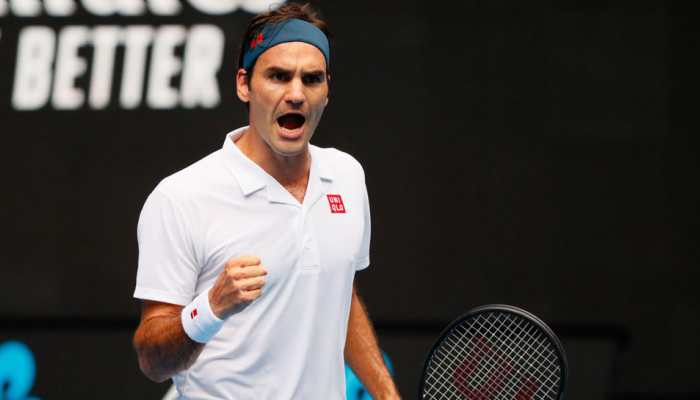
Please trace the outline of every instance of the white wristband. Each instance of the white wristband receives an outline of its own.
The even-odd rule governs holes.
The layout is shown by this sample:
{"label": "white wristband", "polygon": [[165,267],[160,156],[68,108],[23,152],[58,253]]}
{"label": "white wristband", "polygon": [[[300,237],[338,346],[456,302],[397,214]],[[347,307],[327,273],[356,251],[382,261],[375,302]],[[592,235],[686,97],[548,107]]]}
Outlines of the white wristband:
{"label": "white wristband", "polygon": [[224,322],[224,320],[218,318],[211,309],[208,296],[209,288],[201,293],[189,304],[182,309],[181,315],[181,319],[184,330],[191,339],[199,343],[206,343],[219,331]]}

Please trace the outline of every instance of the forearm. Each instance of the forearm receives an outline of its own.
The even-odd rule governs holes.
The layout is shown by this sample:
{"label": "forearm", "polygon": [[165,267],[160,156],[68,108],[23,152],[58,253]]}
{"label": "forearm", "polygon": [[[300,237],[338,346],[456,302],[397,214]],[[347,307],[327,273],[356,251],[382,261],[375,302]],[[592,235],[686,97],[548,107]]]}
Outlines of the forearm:
{"label": "forearm", "polygon": [[142,372],[153,381],[161,382],[190,367],[198,357],[207,341],[221,328],[223,322],[236,308],[240,304],[253,301],[260,296],[265,281],[264,277],[267,273],[260,263],[259,258],[252,256],[244,256],[230,259],[211,289],[200,293],[185,309],[189,307],[193,309],[193,321],[199,309],[198,323],[185,319],[186,331],[182,321],[183,306],[153,301],[144,301],[141,322],[134,336],[133,342]]}
{"label": "forearm", "polygon": [[202,351],[204,345],[196,342],[189,338],[183,329],[179,314],[178,315],[158,316],[142,321],[134,336],[134,347],[138,356],[139,365],[144,374],[150,379],[157,382],[165,381],[178,372],[188,368],[192,365]]}
{"label": "forearm", "polygon": [[345,359],[370,393],[376,399],[399,399],[398,391],[384,362],[373,327],[367,315],[364,305],[353,288],[353,293],[348,326],[348,331],[345,348]]}

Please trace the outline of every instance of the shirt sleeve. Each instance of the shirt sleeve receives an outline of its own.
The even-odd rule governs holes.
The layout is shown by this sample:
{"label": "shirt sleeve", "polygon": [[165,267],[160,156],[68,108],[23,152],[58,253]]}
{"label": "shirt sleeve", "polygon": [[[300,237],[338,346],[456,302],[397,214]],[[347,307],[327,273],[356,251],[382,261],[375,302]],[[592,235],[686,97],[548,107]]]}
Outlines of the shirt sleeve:
{"label": "shirt sleeve", "polygon": [[199,270],[194,251],[190,230],[181,207],[158,186],[151,194],[146,201],[140,215],[137,230],[139,252],[136,285],[134,297],[139,299],[159,301],[173,304],[184,305],[188,304],[194,296]]}
{"label": "shirt sleeve", "polygon": [[355,270],[358,271],[362,270],[368,267],[370,263],[369,250],[370,252],[371,226],[371,219],[369,202],[366,185],[364,181],[364,172],[362,181],[363,189],[363,210],[364,214],[363,233],[362,240],[359,252],[355,262]]}

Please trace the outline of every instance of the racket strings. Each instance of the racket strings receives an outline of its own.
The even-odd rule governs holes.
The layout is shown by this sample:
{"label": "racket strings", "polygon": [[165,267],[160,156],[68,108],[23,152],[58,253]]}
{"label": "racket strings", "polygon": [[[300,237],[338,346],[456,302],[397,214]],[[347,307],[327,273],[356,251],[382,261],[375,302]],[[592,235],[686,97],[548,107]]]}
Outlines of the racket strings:
{"label": "racket strings", "polygon": [[[513,368],[513,361],[517,362],[518,360],[511,360],[506,357],[504,352],[491,350],[485,351],[483,345],[480,348],[482,353],[487,352],[488,358],[484,359],[482,354],[483,365],[490,366],[499,365],[499,368],[483,368],[477,374],[476,378],[473,382],[472,387],[481,389],[477,391],[469,390],[468,397],[477,398],[494,398],[495,394],[501,393],[496,398],[531,398],[537,388],[533,381],[525,381],[524,385],[521,378],[525,378],[523,368]],[[522,332],[514,332],[515,329],[520,327],[502,326],[504,321],[496,321],[489,332],[496,331],[500,329],[507,334],[523,334]],[[507,340],[510,336],[504,335],[505,340],[500,341],[496,340],[496,345],[513,352],[512,341]],[[522,359],[522,354],[513,353],[513,355],[519,355]],[[484,329],[484,324],[482,323],[480,328]]]}
{"label": "racket strings", "polygon": [[[482,368],[476,371],[476,375],[473,379],[471,387],[480,389],[478,391],[462,389],[462,392],[469,391],[470,397],[485,398],[493,398],[493,396],[485,396],[489,394],[494,395],[500,393],[504,393],[501,398],[513,398],[507,395],[516,395],[516,393],[512,393],[512,387],[519,382],[518,375],[522,373],[516,369],[514,373],[511,361],[506,358],[502,352],[492,351],[488,348],[484,348],[484,344],[477,344],[476,348],[482,350],[474,356],[467,354],[467,360],[471,362],[480,362],[489,368]],[[498,320],[494,325],[494,329],[490,329],[489,332],[499,329],[508,330],[511,328],[505,327],[498,327]],[[497,344],[503,347],[509,347],[508,344],[502,342]],[[462,374],[467,371],[460,371],[458,365],[458,372]],[[460,341],[459,345],[463,346],[466,344]],[[483,340],[480,336],[475,340]],[[499,366],[496,368],[491,368],[490,367]]]}
{"label": "racket strings", "polygon": [[[501,328],[507,335],[502,336],[502,340],[498,340],[499,336],[495,336],[499,343],[509,351],[512,352],[512,357],[517,357],[521,364],[527,364],[527,370],[535,370],[543,372],[542,378],[548,385],[556,387],[556,382],[545,372],[550,371],[559,374],[558,357],[549,344],[547,337],[541,334],[533,325],[526,323],[522,320],[516,320],[514,327],[512,323],[506,326],[497,327],[490,331],[496,331]],[[519,348],[516,347],[517,343],[513,341],[513,337],[523,337],[522,341],[524,345]],[[515,371],[521,375],[527,372],[526,369],[521,368]],[[528,351],[534,353],[535,357],[524,358]],[[481,328],[488,329],[483,324]],[[502,362],[507,360],[501,359]]]}
{"label": "racket strings", "polygon": [[[488,392],[495,392],[499,389],[509,391],[508,387],[502,388],[504,381],[512,386],[514,381],[510,370],[502,371],[495,373],[483,369],[476,372],[476,376],[472,378],[471,387],[479,388],[478,392],[464,388],[464,378],[460,379],[459,377],[465,374],[465,370],[459,370],[459,366],[454,377],[455,383],[459,388],[459,392],[463,394],[469,391],[468,398],[495,398]],[[453,387],[451,389],[448,385],[447,389],[452,398],[462,398]],[[499,362],[493,358],[498,353],[489,353],[485,362]],[[445,376],[445,372],[441,372],[443,379]],[[526,391],[520,394],[527,394]],[[509,396],[500,396],[507,398]],[[474,362],[473,359],[468,361]],[[477,359],[477,362],[482,361]]]}
{"label": "racket strings", "polygon": [[[517,327],[512,325],[501,327],[508,335],[503,336],[504,340],[499,341],[505,348],[518,358],[514,364],[519,365],[525,364],[527,368],[519,368],[515,369],[515,379],[508,380],[510,387],[508,392],[518,397],[531,398],[536,390],[534,382],[521,386],[518,390],[517,383],[531,378],[527,375],[527,371],[537,371],[542,373],[541,380],[546,384],[545,387],[552,387],[557,388],[557,383],[547,371],[551,371],[559,373],[559,367],[556,363],[557,357],[548,344],[547,337],[539,333],[535,327],[526,323],[522,320],[516,320]],[[514,337],[523,337],[523,351],[519,351],[515,347],[516,343],[511,339]],[[533,356],[526,359],[522,356],[528,354],[529,350]]]}
{"label": "racket strings", "polygon": [[[512,386],[517,383],[512,373],[511,367],[508,360],[502,356],[501,352],[487,351],[483,351],[485,346],[481,345],[482,353],[486,353],[486,359],[483,354],[478,355],[477,360],[484,362],[489,365],[499,362],[508,368],[504,371],[502,370],[495,374],[492,370],[490,374],[488,369],[482,368],[482,371],[478,371],[472,383],[472,387],[477,387],[486,388],[486,384],[492,386],[502,386],[504,380],[507,385]],[[523,386],[518,393],[510,393],[521,398],[528,398],[528,386]],[[479,392],[473,392],[469,393],[470,397],[485,397],[478,394],[485,394],[483,389]],[[513,345],[506,343],[500,343],[501,346],[511,347]],[[507,327],[500,326],[495,326],[495,328],[508,329]],[[463,337],[462,340],[458,345],[464,346]],[[443,379],[446,375],[442,372]],[[504,391],[508,392],[508,386]],[[463,387],[462,392],[467,391]],[[492,396],[486,396],[489,398],[495,398]],[[463,373],[466,371],[458,371],[457,372]],[[460,333],[464,334],[462,328]],[[470,362],[474,362],[473,358]],[[454,394],[454,390],[450,391]],[[511,332],[514,329],[510,328]],[[516,374],[519,372],[516,369]],[[454,345],[456,343],[450,342]],[[483,330],[483,324],[481,326]],[[531,388],[529,391],[532,392]]]}
{"label": "racket strings", "polygon": [[423,392],[423,398],[431,399],[502,400],[554,400],[558,397],[561,375],[558,353],[548,337],[526,320],[514,314],[492,312],[479,314],[472,318],[464,321],[452,329],[433,353],[428,365]]}

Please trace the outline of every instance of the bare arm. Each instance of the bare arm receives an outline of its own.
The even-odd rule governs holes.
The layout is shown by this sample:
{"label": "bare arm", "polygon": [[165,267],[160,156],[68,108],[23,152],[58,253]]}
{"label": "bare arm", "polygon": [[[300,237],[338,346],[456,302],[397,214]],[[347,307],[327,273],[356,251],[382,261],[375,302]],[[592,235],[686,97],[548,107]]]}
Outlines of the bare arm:
{"label": "bare arm", "polygon": [[373,397],[379,400],[400,398],[398,391],[384,363],[372,325],[367,315],[364,305],[357,294],[355,288],[353,288],[352,298],[345,349],[345,359]]}
{"label": "bare arm", "polygon": [[141,320],[133,339],[133,344],[137,354],[140,368],[145,375],[150,379],[157,382],[163,382],[179,371],[186,369],[193,364],[203,349],[204,345],[196,342],[189,338],[182,327],[180,313],[183,307],[178,305],[148,301],[143,301]]}

